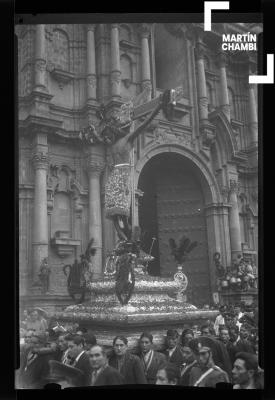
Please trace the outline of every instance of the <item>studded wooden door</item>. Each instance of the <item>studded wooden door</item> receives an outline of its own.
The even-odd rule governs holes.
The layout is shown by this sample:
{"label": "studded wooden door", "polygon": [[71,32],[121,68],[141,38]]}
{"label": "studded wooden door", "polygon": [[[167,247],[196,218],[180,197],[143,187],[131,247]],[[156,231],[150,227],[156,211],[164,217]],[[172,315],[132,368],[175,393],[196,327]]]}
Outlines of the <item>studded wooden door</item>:
{"label": "studded wooden door", "polygon": [[197,241],[198,245],[190,254],[189,259],[185,262],[184,271],[189,281],[188,287],[185,293],[187,296],[187,301],[197,305],[209,304],[210,300],[210,282],[208,260],[206,222],[204,214],[204,201],[201,187],[192,172],[185,167],[179,167],[179,164],[162,166],[156,175],[157,219],[161,276],[172,276],[176,271],[176,264],[171,253],[169,245],[169,238],[174,238],[177,242],[183,233],[193,241]]}

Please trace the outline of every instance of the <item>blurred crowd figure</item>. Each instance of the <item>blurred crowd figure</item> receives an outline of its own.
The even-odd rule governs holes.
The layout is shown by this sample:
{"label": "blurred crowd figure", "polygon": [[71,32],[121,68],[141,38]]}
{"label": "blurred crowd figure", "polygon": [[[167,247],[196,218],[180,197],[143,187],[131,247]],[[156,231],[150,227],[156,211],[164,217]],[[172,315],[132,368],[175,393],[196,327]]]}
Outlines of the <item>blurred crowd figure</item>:
{"label": "blurred crowd figure", "polygon": [[102,346],[100,337],[96,337],[92,332],[76,323],[69,327],[63,326],[55,321],[47,319],[42,309],[37,308],[29,311],[24,310],[20,323],[20,367],[16,374],[16,388],[41,389],[48,383],[57,383],[62,387],[79,387],[140,384],[145,385],[171,385],[201,387],[215,387],[221,385],[235,389],[262,389],[264,385],[263,370],[258,365],[258,307],[249,307],[239,304],[234,306],[220,306],[219,314],[214,321],[210,320],[191,326],[183,325],[181,333],[173,328],[167,330],[165,338],[165,347],[161,352],[155,349],[153,335],[149,332],[143,332],[138,339],[138,347],[131,350],[128,346],[128,338],[119,334],[113,339],[112,346]]}

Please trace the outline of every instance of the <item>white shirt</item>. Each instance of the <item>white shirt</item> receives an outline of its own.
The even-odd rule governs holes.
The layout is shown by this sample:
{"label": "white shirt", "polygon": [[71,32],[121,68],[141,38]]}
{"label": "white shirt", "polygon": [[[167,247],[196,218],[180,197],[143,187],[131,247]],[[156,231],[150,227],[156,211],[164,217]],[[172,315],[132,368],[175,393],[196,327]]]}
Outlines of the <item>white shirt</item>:
{"label": "white shirt", "polygon": [[169,358],[171,358],[171,357],[174,352],[176,348],[176,346],[172,349],[168,350]]}
{"label": "white shirt", "polygon": [[216,318],[214,325],[214,329],[217,336],[218,336],[219,332],[219,325],[225,325],[225,321],[223,316],[222,315],[218,315]]}

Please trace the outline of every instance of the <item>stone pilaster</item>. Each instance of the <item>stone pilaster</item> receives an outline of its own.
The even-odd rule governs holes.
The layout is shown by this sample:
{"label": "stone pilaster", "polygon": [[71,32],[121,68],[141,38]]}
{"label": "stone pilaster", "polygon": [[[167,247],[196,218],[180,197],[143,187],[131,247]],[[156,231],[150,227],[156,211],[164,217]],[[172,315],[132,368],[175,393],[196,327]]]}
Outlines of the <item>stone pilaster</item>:
{"label": "stone pilaster", "polygon": [[46,134],[38,133],[35,138],[35,144],[34,146],[32,160],[35,171],[34,205],[33,234],[33,271],[32,269],[33,280],[37,280],[37,275],[39,271],[42,260],[46,257],[48,257],[48,226],[47,203],[47,184],[48,158],[48,153],[47,138]]}
{"label": "stone pilaster", "polygon": [[[255,94],[255,85],[253,84],[248,84],[249,96],[249,128],[251,136],[251,146],[257,146],[258,140],[258,120],[256,103]],[[256,66],[254,62],[250,62],[249,65],[249,75],[255,74]]]}
{"label": "stone pilaster", "polygon": [[45,25],[39,24],[40,25],[36,25],[35,40],[35,59],[34,63],[35,73],[35,90],[42,91],[46,91],[46,48],[45,29]]}
{"label": "stone pilaster", "polygon": [[119,39],[119,29],[118,24],[111,24],[111,93],[112,97],[119,97],[120,95],[121,72],[120,67],[120,60]]}
{"label": "stone pilaster", "polygon": [[238,190],[238,183],[234,180],[230,180],[229,195],[229,203],[231,206],[229,213],[229,230],[230,234],[231,250],[232,260],[236,259],[238,255],[242,253],[241,232],[240,225],[239,212],[237,196]]}
{"label": "stone pilaster", "polygon": [[198,107],[199,115],[200,131],[202,139],[203,145],[207,147],[210,147],[212,143],[215,138],[215,127],[209,123],[208,116],[208,103],[206,81],[205,73],[204,56],[204,47],[200,40],[197,43],[195,51],[197,68],[198,78]]}
{"label": "stone pilaster", "polygon": [[[150,24],[141,24],[140,28],[141,40],[141,62],[142,70],[141,68],[142,78],[142,91],[146,88],[148,88],[152,89],[151,79],[150,66],[150,59],[149,44],[150,28]],[[148,102],[151,98],[151,92],[150,90],[148,97]]]}
{"label": "stone pilaster", "polygon": [[221,108],[228,120],[230,121],[230,107],[228,89],[226,67],[228,64],[228,57],[225,53],[221,52],[220,51],[219,57],[218,55],[219,59],[220,81],[220,90],[221,90],[220,94]]}
{"label": "stone pilaster", "polygon": [[103,149],[99,146],[95,146],[90,149],[90,153],[87,158],[87,168],[89,184],[89,240],[94,237],[94,242],[93,247],[96,248],[96,254],[93,259],[94,271],[94,277],[95,279],[99,278],[102,274],[102,229],[101,206],[101,196],[100,177],[105,165],[104,162],[104,156]]}
{"label": "stone pilaster", "polygon": [[96,25],[94,24],[90,24],[88,25],[87,26],[87,101],[96,99],[96,93],[97,87],[96,82],[97,84],[96,77],[96,66],[95,43],[95,39],[94,35]]}

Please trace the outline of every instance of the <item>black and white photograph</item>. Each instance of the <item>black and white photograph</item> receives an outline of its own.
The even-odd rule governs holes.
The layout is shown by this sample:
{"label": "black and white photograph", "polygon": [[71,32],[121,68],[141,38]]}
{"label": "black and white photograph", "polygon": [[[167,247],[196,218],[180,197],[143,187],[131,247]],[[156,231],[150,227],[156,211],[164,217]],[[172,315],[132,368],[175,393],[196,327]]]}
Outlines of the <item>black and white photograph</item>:
{"label": "black and white photograph", "polygon": [[15,23],[17,45],[18,219],[19,341],[20,365],[15,374],[15,389],[42,389],[54,383],[62,388],[124,385],[171,385],[185,387],[245,389],[264,389],[264,368],[259,362],[259,328],[258,179],[258,84],[249,83],[249,77],[259,74],[259,35],[264,31],[262,22],[211,22],[211,30],[205,30],[205,23],[179,18],[178,22],[150,22],[145,18],[134,22],[119,18],[104,22],[86,18],[84,22],[62,22]]}

